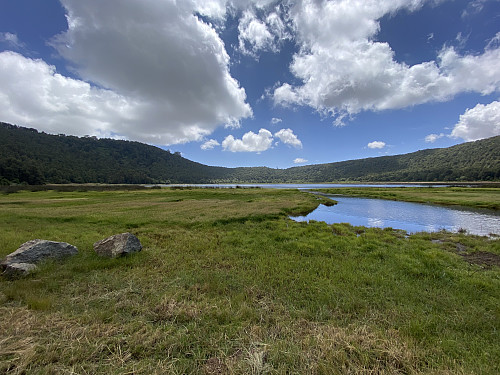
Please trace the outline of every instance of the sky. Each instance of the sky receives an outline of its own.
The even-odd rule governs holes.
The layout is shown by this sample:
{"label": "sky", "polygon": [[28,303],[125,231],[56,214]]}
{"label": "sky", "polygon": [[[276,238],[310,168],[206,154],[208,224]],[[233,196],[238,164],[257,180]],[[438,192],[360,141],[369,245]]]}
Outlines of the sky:
{"label": "sky", "polygon": [[500,134],[500,0],[77,0],[0,0],[0,121],[37,129],[46,133],[121,139],[143,142],[176,152],[191,160],[214,166],[263,166],[281,168],[413,152],[421,149],[447,147]]}

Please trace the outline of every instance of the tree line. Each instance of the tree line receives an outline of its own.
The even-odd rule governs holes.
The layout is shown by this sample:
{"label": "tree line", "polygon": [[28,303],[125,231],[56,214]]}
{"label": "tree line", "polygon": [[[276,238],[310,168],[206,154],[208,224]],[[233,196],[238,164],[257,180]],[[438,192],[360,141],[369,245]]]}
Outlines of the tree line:
{"label": "tree line", "polygon": [[183,158],[180,154],[138,142],[47,134],[33,129],[0,123],[0,185],[21,184],[38,185],[42,184],[91,183],[126,184],[192,183],[309,183],[351,181],[408,181],[500,181],[500,136],[441,149],[430,149],[402,155],[378,157],[325,164],[303,166],[284,169],[274,169],[262,167],[229,168],[208,166]]}

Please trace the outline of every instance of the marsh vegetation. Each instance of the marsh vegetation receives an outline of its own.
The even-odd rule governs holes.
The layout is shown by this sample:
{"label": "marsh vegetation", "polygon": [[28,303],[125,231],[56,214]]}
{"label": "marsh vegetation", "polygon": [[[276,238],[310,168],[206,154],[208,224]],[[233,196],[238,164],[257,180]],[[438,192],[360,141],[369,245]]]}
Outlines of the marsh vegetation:
{"label": "marsh vegetation", "polygon": [[[500,257],[499,239],[441,232],[410,235],[397,230],[355,227],[346,224],[298,223],[288,217],[312,211],[324,198],[295,190],[247,189],[203,189],[189,188],[128,191],[24,191],[0,195],[0,257],[5,256],[27,240],[37,238],[68,242],[77,246],[80,254],[61,263],[47,262],[28,278],[14,280],[0,279],[0,374],[65,374],[155,374],[336,374],[496,374],[500,372],[500,270],[496,262]],[[137,235],[144,247],[143,252],[117,259],[100,259],[92,252],[92,244],[103,237],[127,231]]]}

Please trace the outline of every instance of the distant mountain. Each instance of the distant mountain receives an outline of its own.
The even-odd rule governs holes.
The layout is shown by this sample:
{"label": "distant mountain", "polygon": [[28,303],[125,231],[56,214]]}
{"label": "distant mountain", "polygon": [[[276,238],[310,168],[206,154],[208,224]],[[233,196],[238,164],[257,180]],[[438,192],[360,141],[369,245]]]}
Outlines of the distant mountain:
{"label": "distant mountain", "polygon": [[0,123],[0,184],[24,183],[29,184],[60,183],[232,183],[326,182],[341,181],[464,181],[480,180],[485,181],[500,180],[500,136],[441,149],[429,149],[403,155],[388,156],[282,169],[273,169],[264,167],[228,168],[208,166],[185,159],[179,154],[137,142],[46,134],[37,130]]}

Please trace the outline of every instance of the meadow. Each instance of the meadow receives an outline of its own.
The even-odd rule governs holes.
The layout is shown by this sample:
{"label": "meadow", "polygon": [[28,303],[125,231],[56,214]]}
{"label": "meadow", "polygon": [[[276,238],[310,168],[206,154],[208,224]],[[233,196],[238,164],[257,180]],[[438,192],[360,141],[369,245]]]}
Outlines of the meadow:
{"label": "meadow", "polygon": [[[0,258],[17,249],[21,243],[36,238],[68,242],[78,247],[79,255],[60,262],[46,262],[28,277],[12,280],[0,277],[0,373],[13,374],[496,374],[500,373],[500,267],[500,239],[445,232],[408,234],[398,230],[354,227],[347,224],[297,223],[288,216],[306,214],[327,200],[299,190],[166,188],[124,191],[22,191],[0,195]],[[116,259],[101,259],[93,253],[92,243],[122,231],[136,234],[145,248],[139,253]],[[488,197],[477,198],[474,190],[460,192],[460,202],[489,201]],[[432,196],[451,194],[449,189],[439,188]]]}

